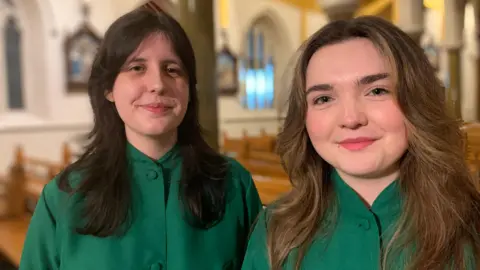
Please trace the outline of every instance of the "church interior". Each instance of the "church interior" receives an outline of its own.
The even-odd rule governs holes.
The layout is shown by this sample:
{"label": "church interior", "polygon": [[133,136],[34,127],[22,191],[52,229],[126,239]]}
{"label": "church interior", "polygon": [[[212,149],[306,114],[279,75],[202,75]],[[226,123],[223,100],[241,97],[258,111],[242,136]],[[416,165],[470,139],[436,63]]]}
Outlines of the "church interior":
{"label": "church interior", "polygon": [[177,18],[191,39],[197,56],[199,81],[200,121],[205,130],[208,142],[227,155],[234,157],[251,172],[263,203],[268,204],[291,187],[275,150],[276,135],[281,127],[285,112],[286,86],[293,57],[303,41],[329,21],[365,15],[379,16],[394,23],[411,36],[422,46],[443,83],[454,113],[463,121],[466,141],[465,156],[475,174],[480,166],[477,153],[480,149],[480,125],[475,124],[480,120],[480,0],[239,0],[101,0],[0,0],[0,175],[0,269],[16,269],[19,263],[23,242],[31,213],[44,185],[81,153],[85,135],[90,129],[92,116],[87,93],[87,82],[93,57],[105,31],[116,18],[133,9],[143,5],[165,10]]}

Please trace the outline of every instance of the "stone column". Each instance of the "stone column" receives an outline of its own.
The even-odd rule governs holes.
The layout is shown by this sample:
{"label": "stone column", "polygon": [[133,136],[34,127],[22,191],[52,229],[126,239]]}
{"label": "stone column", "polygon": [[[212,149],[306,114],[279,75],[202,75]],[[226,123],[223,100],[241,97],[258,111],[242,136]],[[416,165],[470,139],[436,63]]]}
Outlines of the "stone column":
{"label": "stone column", "polygon": [[475,0],[474,2],[473,0],[475,15],[475,22],[477,42],[476,69],[477,79],[476,77],[477,83],[477,89],[475,89],[477,102],[476,103],[476,121],[480,121],[480,0]]}
{"label": "stone column", "polygon": [[327,15],[331,21],[337,20],[348,19],[352,18],[355,12],[359,7],[359,0],[316,0],[322,9]]}
{"label": "stone column", "polygon": [[218,149],[218,140],[219,136],[218,131],[217,94],[215,77],[216,56],[214,38],[214,25],[213,0],[177,0],[178,10],[178,17],[181,24],[184,28],[191,41],[194,48],[197,64],[197,85],[199,101],[200,123],[204,129],[207,142],[216,149]]}
{"label": "stone column", "polygon": [[395,2],[397,13],[397,23],[398,27],[402,29],[406,33],[410,35],[418,44],[420,44],[420,40],[424,30],[424,19],[423,2],[418,0],[397,0]]}
{"label": "stone column", "polygon": [[461,52],[463,44],[464,15],[465,9],[465,1],[461,0],[445,0],[445,10],[444,8],[445,15],[448,20],[445,26],[445,35],[444,46],[447,51],[448,57],[449,86],[447,90],[447,99],[454,112],[458,119],[461,119],[462,100],[461,87]]}

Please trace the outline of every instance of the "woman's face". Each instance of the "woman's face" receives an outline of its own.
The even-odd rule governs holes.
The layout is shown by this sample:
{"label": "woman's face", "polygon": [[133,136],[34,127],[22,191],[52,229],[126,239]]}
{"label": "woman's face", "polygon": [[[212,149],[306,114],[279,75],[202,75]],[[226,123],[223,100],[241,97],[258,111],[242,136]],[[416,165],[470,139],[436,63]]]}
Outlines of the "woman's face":
{"label": "woman's face", "polygon": [[161,34],[153,34],[144,40],[137,49],[130,55],[116,78],[112,91],[108,93],[107,98],[114,103],[121,118],[125,124],[127,138],[140,137],[144,136],[155,137],[166,135],[176,132],[186,113],[189,97],[189,88],[187,75],[179,58],[174,51],[170,40]]}
{"label": "woman's face", "polygon": [[315,52],[309,62],[306,73],[306,91],[307,101],[306,126],[309,137],[317,153],[343,175],[347,175],[357,178],[374,178],[383,177],[398,169],[398,163],[408,146],[404,116],[401,111],[395,99],[395,86],[393,70],[386,57],[382,55],[372,42],[367,39],[358,38],[349,40],[336,44],[326,46]]}

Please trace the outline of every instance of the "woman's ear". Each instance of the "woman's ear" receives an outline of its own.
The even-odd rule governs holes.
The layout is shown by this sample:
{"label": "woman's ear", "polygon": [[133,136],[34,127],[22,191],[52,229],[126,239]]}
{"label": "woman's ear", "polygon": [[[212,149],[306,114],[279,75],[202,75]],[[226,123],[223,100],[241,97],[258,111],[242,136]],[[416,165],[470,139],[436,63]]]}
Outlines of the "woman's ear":
{"label": "woman's ear", "polygon": [[107,100],[111,101],[109,102],[114,102],[114,100],[113,91],[106,90],[104,93],[105,96]]}

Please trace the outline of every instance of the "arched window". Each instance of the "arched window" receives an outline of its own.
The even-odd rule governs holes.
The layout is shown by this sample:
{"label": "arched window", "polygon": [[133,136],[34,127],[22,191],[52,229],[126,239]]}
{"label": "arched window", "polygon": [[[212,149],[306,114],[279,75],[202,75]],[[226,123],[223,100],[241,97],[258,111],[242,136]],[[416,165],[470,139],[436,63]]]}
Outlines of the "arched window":
{"label": "arched window", "polygon": [[241,102],[244,108],[251,110],[271,109],[274,105],[274,88],[275,75],[273,44],[271,37],[263,24],[260,21],[251,27],[247,33],[245,45],[244,55],[239,62],[239,78],[241,93]]}
{"label": "arched window", "polygon": [[24,109],[25,105],[23,92],[22,61],[22,35],[17,20],[15,7],[12,0],[3,0],[3,4],[2,8],[6,7],[6,19],[0,21],[4,22],[1,28],[3,29],[3,46],[4,50],[3,54],[4,58],[4,67],[6,82],[4,85],[6,88],[6,92],[7,108],[15,110],[20,109]]}
{"label": "arched window", "polygon": [[6,24],[4,36],[5,56],[6,62],[7,84],[8,106],[9,109],[24,109],[24,104],[21,65],[21,35],[14,17],[9,17]]}

